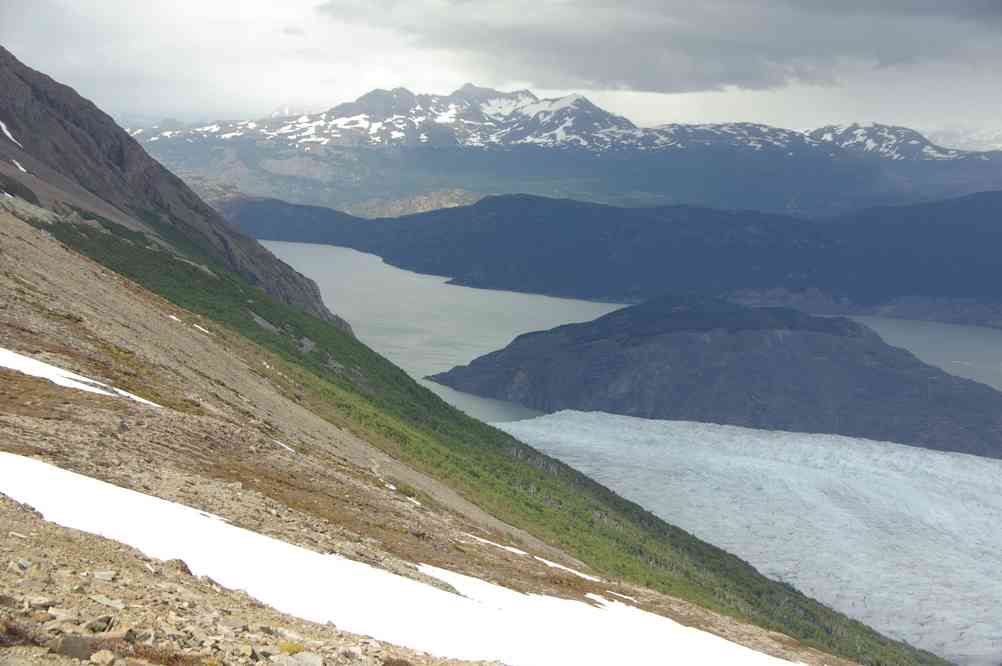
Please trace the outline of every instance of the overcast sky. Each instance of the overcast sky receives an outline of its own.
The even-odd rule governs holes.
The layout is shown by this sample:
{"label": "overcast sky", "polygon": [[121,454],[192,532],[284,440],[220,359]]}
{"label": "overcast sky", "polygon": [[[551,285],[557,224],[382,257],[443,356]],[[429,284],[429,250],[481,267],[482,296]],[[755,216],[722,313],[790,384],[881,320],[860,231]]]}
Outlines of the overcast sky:
{"label": "overcast sky", "polygon": [[356,97],[372,88],[404,86],[418,92],[447,93],[468,81],[503,89],[527,87],[547,96],[580,91],[599,104],[640,124],[749,120],[802,129],[834,122],[869,120],[928,128],[1002,128],[1002,0],[439,0],[0,0],[0,43],[25,62],[70,85],[118,117],[176,117],[186,120],[259,117],[286,103],[316,111]]}

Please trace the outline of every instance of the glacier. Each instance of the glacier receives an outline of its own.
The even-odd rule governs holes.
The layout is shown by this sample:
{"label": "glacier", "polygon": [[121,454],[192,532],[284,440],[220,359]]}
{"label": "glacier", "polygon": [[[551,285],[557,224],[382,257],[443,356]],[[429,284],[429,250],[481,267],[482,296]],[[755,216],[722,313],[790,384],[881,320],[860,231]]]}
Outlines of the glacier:
{"label": "glacier", "polygon": [[1002,461],[848,437],[777,432],[703,423],[651,420],[593,412],[566,411],[522,421],[494,425],[526,443],[569,464],[664,519],[747,560],[767,576],[789,583],[808,595],[889,635],[963,664],[986,666],[1002,662]]}

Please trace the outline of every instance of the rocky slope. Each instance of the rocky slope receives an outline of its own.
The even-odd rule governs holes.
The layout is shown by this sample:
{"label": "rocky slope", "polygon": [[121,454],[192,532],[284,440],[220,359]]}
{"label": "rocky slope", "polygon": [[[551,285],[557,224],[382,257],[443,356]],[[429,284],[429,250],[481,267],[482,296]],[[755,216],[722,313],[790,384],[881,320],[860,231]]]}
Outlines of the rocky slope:
{"label": "rocky slope", "polygon": [[510,401],[547,412],[569,409],[607,412],[659,419],[696,421],[808,433],[832,433],[1002,458],[1002,393],[970,380],[957,378],[923,363],[906,351],[886,345],[873,331],[848,319],[812,317],[793,310],[769,308],[758,309],[693,298],[664,297],[606,315],[594,321],[519,336],[509,346],[430,379],[463,391]]}
{"label": "rocky slope", "polygon": [[0,561],[5,561],[5,574],[0,580],[0,653],[0,663],[11,666],[34,665],[71,666],[83,663],[178,664],[194,666],[205,663],[239,664],[268,663],[284,666],[355,666],[387,664],[419,666],[468,663],[433,657],[278,613],[242,592],[223,588],[208,577],[192,575],[182,560],[160,561],[113,541],[46,522],[40,514],[0,495],[0,512],[7,535],[0,545]]}
{"label": "rocky slope", "polygon": [[3,124],[0,138],[0,182],[14,181],[46,206],[63,210],[78,209],[136,228],[155,232],[164,242],[192,260],[217,262],[279,299],[317,316],[347,326],[327,310],[314,283],[284,264],[256,242],[230,226],[180,180],[156,161],[108,116],[69,87],[29,68],[0,46],[0,120]]}
{"label": "rocky slope", "polygon": [[[941,663],[936,658],[890,641],[753,572],[747,565],[662,523],[558,463],[451,410],[351,338],[318,321],[240,294],[236,301],[259,316],[244,321],[211,304],[229,288],[197,269],[153,253],[111,226],[102,232],[10,199],[0,203],[35,226],[11,217],[0,218],[0,252],[7,259],[0,280],[0,325],[5,347],[121,388],[163,407],[69,389],[12,371],[0,370],[0,448],[221,516],[231,523],[320,552],[333,552],[420,579],[417,561],[497,582],[514,589],[578,598],[588,593],[629,595],[647,608],[768,652],[808,663],[843,663],[781,636],[706,610],[717,591],[743,599],[740,613],[758,613],[754,597],[776,599],[768,609],[798,607],[794,627],[815,646],[827,636],[851,635],[860,662]],[[578,523],[563,506],[600,512],[617,537],[632,542],[640,529],[648,555],[639,570],[646,581],[661,577],[661,560],[688,571],[686,582],[671,589],[699,604],[623,582],[615,573],[596,570],[549,545],[552,524],[573,539],[606,543],[605,526],[561,528]],[[215,319],[178,306],[68,249],[74,244],[103,258],[87,238],[99,238],[120,257],[136,252],[155,273],[131,273]],[[143,615],[115,616],[138,624],[137,633],[152,632],[155,645],[167,648],[217,626],[176,611],[170,627],[144,624]],[[52,571],[123,571],[121,561],[106,563],[82,541],[78,550],[59,557]],[[184,648],[187,656],[199,660],[239,649],[228,637],[210,636]],[[59,625],[40,609],[13,619],[43,633],[45,645],[58,638]],[[306,646],[336,660],[341,650],[287,618],[279,624],[322,644]],[[40,590],[85,618],[94,610],[87,599],[68,598],[54,586]],[[602,580],[591,580],[492,544],[506,544],[578,571],[594,571]],[[260,653],[272,652],[271,639],[254,629],[239,639]],[[19,609],[37,590],[17,578],[9,595]],[[186,291],[172,292],[161,276],[181,272]],[[113,600],[134,592],[113,585],[95,592]],[[243,602],[220,597],[214,610],[243,609]],[[11,551],[11,558],[30,560],[36,551],[26,546]],[[614,560],[634,579],[633,554]],[[475,482],[485,468],[492,470],[490,486]],[[523,515],[521,506],[546,517],[545,523]],[[73,563],[84,556],[96,561],[86,568]],[[155,604],[159,588],[145,598]]]}
{"label": "rocky slope", "polygon": [[829,128],[808,133],[754,123],[668,124],[645,128],[603,109],[581,95],[542,100],[529,91],[502,92],[469,84],[447,95],[416,94],[403,88],[376,90],[322,112],[290,117],[215,122],[183,127],[171,122],[129,130],[145,147],[209,197],[231,188],[256,196],[362,212],[380,201],[401,202],[453,189],[489,194],[526,193],[584,199],[624,205],[686,204],[827,215],[872,205],[927,200],[1002,187],[998,167],[1002,154],[942,149],[912,130],[875,125]]}

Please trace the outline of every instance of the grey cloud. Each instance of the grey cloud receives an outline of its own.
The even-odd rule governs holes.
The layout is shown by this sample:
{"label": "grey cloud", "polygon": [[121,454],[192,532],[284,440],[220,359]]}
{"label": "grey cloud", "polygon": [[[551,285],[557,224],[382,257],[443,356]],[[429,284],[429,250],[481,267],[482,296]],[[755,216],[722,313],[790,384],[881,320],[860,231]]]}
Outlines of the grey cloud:
{"label": "grey cloud", "polygon": [[752,90],[775,88],[790,83],[834,83],[845,66],[889,67],[927,62],[992,63],[1002,61],[1002,4],[997,0],[944,3],[930,0],[865,2],[857,0],[835,3],[825,0],[704,0],[694,3],[677,0],[613,2],[609,0],[560,0],[545,2],[522,0],[327,0],[317,10],[335,20],[361,22],[405,35],[414,47],[450,51],[496,80],[521,80],[545,88],[622,89],[659,92],[696,92],[735,86]]}

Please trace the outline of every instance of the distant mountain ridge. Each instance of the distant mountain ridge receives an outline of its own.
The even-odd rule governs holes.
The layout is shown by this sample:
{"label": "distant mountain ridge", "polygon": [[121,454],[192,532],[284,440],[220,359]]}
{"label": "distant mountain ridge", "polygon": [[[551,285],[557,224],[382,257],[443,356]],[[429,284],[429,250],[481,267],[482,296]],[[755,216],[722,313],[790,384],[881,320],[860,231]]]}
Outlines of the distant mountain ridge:
{"label": "distant mountain ridge", "polygon": [[666,296],[610,313],[593,321],[521,335],[505,348],[429,378],[452,388],[549,412],[565,410],[601,411],[647,418],[704,422],[799,432],[839,434],[998,458],[1002,457],[1002,393],[922,363],[909,352],[887,345],[869,328],[845,318],[814,317],[787,308],[749,308],[711,299]]}
{"label": "distant mountain ridge", "polygon": [[830,125],[806,133],[810,138],[817,141],[829,143],[849,151],[878,158],[897,161],[904,160],[953,160],[972,159],[989,160],[994,156],[988,151],[971,151],[943,148],[919,132],[910,128],[872,123],[856,123],[848,125]]}
{"label": "distant mountain ridge", "polygon": [[577,95],[542,100],[529,90],[505,92],[468,84],[447,95],[416,94],[404,88],[376,90],[322,112],[291,117],[221,121],[181,127],[175,125],[134,127],[131,134],[201,194],[215,202],[239,194],[335,208],[375,216],[387,211],[418,212],[438,192],[463,192],[470,196],[524,193],[629,206],[692,205],[738,210],[748,209],[823,217],[879,205],[914,203],[1002,188],[1002,152],[968,152],[939,147],[906,128],[872,125],[804,132],[754,123],[670,124],[644,128]]}
{"label": "distant mountain ridge", "polygon": [[599,152],[613,150],[683,150],[696,146],[729,145],[755,150],[804,150],[831,151],[832,147],[870,153],[890,159],[963,159],[983,156],[976,153],[939,147],[912,129],[870,123],[827,127],[805,132],[746,122],[699,124],[668,123],[652,127],[639,127],[625,117],[608,112],[580,94],[542,100],[529,90],[506,92],[467,84],[447,95],[416,94],[405,88],[379,89],[320,113],[299,115],[273,114],[270,119],[221,122],[183,128],[136,128],[130,131],[143,142],[216,139],[226,141],[247,136],[307,148],[313,145],[331,145],[383,147],[429,145],[435,146],[498,147],[526,144],[556,148],[578,148]]}
{"label": "distant mountain ridge", "polygon": [[451,277],[455,283],[476,287],[635,303],[670,290],[761,305],[784,305],[831,314],[881,314],[1002,328],[1002,278],[996,250],[1002,243],[1002,192],[990,192],[932,203],[876,208],[824,221],[750,211],[724,211],[690,206],[624,207],[521,195],[488,197],[475,204],[397,218],[366,221],[333,210],[268,200],[232,200],[223,205],[227,217],[256,238],[342,245],[381,256],[387,263],[418,272]]}

